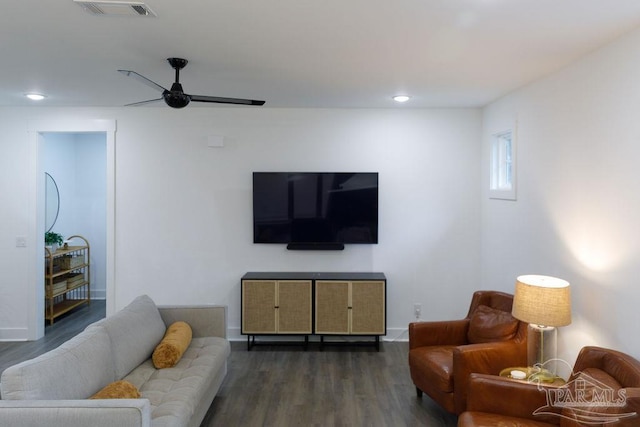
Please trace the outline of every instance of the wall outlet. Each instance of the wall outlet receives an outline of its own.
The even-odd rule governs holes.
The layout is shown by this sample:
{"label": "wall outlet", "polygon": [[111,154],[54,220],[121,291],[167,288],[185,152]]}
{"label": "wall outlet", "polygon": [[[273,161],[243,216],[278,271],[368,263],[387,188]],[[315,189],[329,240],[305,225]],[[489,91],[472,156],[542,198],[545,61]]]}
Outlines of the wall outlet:
{"label": "wall outlet", "polygon": [[416,319],[420,319],[421,315],[422,308],[422,304],[420,303],[415,303],[414,306],[414,315]]}
{"label": "wall outlet", "polygon": [[27,240],[26,236],[17,236],[16,239],[16,247],[26,247],[27,245]]}

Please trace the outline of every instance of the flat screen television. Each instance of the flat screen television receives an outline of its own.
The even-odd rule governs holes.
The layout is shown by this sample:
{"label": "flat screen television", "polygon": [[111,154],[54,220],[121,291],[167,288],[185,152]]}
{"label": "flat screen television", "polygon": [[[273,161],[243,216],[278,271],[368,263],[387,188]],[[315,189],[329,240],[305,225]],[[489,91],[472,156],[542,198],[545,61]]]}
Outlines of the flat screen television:
{"label": "flat screen television", "polygon": [[253,213],[254,243],[280,243],[291,244],[293,249],[310,249],[335,244],[378,244],[378,173],[370,172],[325,172],[321,173],[307,172],[253,172]]}

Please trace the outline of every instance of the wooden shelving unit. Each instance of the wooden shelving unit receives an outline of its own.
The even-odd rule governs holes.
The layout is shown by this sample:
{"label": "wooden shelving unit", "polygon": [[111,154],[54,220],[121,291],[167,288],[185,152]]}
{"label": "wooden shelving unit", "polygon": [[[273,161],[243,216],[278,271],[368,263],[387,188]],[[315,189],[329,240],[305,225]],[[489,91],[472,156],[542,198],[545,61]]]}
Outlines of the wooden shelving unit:
{"label": "wooden shelving unit", "polygon": [[75,235],[68,238],[68,240],[78,239],[83,241],[84,245],[71,246],[60,248],[53,253],[45,247],[45,319],[53,325],[55,318],[83,304],[90,304],[90,249],[89,242],[83,236]]}

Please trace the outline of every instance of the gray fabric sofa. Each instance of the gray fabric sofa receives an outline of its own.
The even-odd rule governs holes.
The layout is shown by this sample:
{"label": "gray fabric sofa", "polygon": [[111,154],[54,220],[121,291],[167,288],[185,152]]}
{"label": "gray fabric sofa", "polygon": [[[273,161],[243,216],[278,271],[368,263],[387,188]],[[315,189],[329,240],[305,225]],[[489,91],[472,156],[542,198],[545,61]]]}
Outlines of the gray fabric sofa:
{"label": "gray fabric sofa", "polygon": [[[83,332],[49,352],[6,369],[0,378],[0,426],[96,427],[129,426],[160,427],[199,426],[219,389],[227,371],[226,363],[230,352],[230,345],[226,338],[226,306],[195,306],[159,307],[147,296],[140,296],[122,310],[87,327]],[[155,369],[151,360],[153,350],[163,337],[167,326],[178,320],[186,321],[192,328],[193,338],[187,350],[174,368]],[[123,378],[137,387],[142,397],[138,399],[117,399],[93,400],[88,398],[108,384]]]}

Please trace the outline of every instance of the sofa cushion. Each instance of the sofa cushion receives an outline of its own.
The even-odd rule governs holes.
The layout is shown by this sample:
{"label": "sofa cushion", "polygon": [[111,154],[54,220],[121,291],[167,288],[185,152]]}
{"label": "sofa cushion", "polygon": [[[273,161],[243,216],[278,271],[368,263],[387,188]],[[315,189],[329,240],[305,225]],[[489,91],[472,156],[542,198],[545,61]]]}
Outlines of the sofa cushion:
{"label": "sofa cushion", "polygon": [[434,387],[444,393],[449,393],[453,392],[453,350],[456,346],[438,346],[436,347],[420,347],[413,349],[409,352],[409,364],[413,367],[416,372],[420,372],[424,377],[426,381],[434,385]]}
{"label": "sofa cushion", "polygon": [[578,372],[574,373],[566,386],[571,390],[571,395],[579,398],[579,400],[573,404],[562,408],[562,415],[561,426],[566,427],[579,427],[585,424],[581,422],[593,420],[601,416],[605,418],[626,412],[624,406],[620,407],[610,404],[617,399],[625,399],[618,394],[622,387],[618,381],[606,372],[598,368],[590,367]]}
{"label": "sofa cushion", "polygon": [[153,351],[164,335],[166,327],[154,302],[148,295],[142,295],[133,300],[129,305],[116,313],[91,325],[86,329],[104,328],[111,339],[111,350],[113,354],[116,379],[121,379],[143,362],[151,357]]}
{"label": "sofa cushion", "polygon": [[193,338],[189,346],[178,363],[174,367],[160,370],[154,368],[151,358],[146,361],[124,378],[135,385],[140,391],[142,398],[149,399],[151,405],[153,426],[187,425],[194,412],[196,406],[219,372],[225,370],[226,361],[230,353],[230,345],[226,339],[217,337],[205,337],[201,338]]}
{"label": "sofa cushion", "polygon": [[89,399],[131,399],[140,398],[140,394],[138,390],[134,385],[127,381],[121,380],[110,383],[95,394]]}
{"label": "sofa cushion", "polygon": [[479,305],[471,316],[467,336],[469,343],[483,343],[488,342],[503,341],[511,339],[515,336],[518,326],[518,320],[513,317],[511,313],[483,305]]}
{"label": "sofa cushion", "polygon": [[34,359],[28,360],[8,368],[3,372],[1,377],[2,399],[9,400],[86,399],[107,384],[116,380],[109,336],[104,329],[89,329],[62,344],[57,348],[39,356]]}
{"label": "sofa cushion", "polygon": [[192,339],[192,331],[190,325],[183,321],[177,321],[169,326],[162,340],[155,349],[152,356],[152,360],[155,367],[159,369],[172,367],[178,362],[188,347]]}

